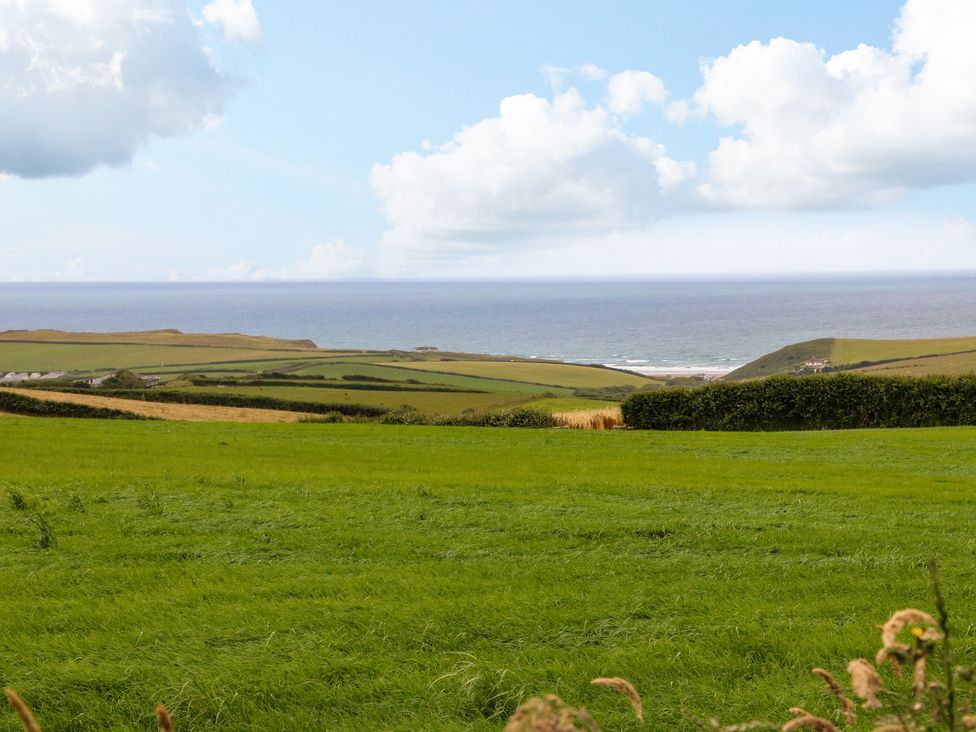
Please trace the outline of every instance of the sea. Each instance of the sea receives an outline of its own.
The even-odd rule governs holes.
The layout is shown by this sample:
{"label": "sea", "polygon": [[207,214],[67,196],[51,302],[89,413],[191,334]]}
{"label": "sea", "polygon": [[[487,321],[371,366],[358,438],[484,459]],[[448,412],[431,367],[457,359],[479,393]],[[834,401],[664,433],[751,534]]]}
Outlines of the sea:
{"label": "sea", "polygon": [[411,349],[424,345],[449,350],[610,365],[645,373],[723,373],[790,343],[823,337],[914,338],[976,335],[976,274],[961,275],[821,277],[686,281],[682,280],[594,282],[432,282],[252,283],[10,283],[0,284],[0,330],[47,328],[80,331],[117,331],[174,328],[187,332],[236,332],[291,338],[307,338],[326,348]]}

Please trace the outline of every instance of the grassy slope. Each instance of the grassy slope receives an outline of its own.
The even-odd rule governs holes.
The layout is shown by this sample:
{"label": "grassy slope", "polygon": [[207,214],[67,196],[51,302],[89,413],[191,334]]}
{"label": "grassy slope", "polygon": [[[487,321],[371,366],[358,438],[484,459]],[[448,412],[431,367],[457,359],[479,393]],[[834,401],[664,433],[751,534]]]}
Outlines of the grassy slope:
{"label": "grassy slope", "polygon": [[902,375],[915,376],[938,375],[958,375],[976,372],[976,351],[965,353],[904,360],[855,369],[859,372],[887,375]]}
{"label": "grassy slope", "polygon": [[71,332],[50,330],[9,330],[0,332],[0,341],[21,341],[67,343],[99,343],[186,346],[186,345],[259,349],[315,349],[315,344],[307,340],[282,339],[264,336],[255,336],[236,333],[207,334],[185,333],[171,329],[143,331],[99,333],[95,332]]}
{"label": "grassy slope", "polygon": [[900,340],[834,339],[830,357],[833,364],[850,364],[865,361],[875,361],[893,359],[904,359],[930,355],[946,354],[976,350],[976,337]]}
{"label": "grassy slope", "polygon": [[[20,689],[49,730],[148,729],[155,702],[171,705],[179,729],[498,730],[502,725],[484,715],[507,710],[519,695],[553,691],[594,711],[608,730],[638,730],[621,699],[587,684],[593,676],[623,674],[645,692],[649,729],[698,729],[703,718],[785,717],[790,704],[831,715],[837,708],[808,668],[821,664],[840,672],[849,657],[874,652],[878,624],[894,607],[932,607],[922,566],[929,556],[940,557],[959,647],[974,661],[976,572],[971,517],[976,506],[976,429],[955,429],[783,434],[607,433],[338,425],[221,425],[0,419],[0,442],[5,446],[0,511],[0,683]],[[48,552],[32,546],[37,532],[5,497],[8,490],[20,491],[52,521],[60,544]],[[2,712],[0,731],[19,729],[11,711]],[[473,659],[474,667],[452,678],[443,675]]]}
{"label": "grassy slope", "polygon": [[405,368],[521,381],[539,384],[548,384],[576,388],[598,388],[621,385],[644,386],[658,382],[637,375],[615,370],[567,364],[542,363],[527,361],[433,361],[429,362],[397,364]]}
{"label": "grassy slope", "polygon": [[724,378],[728,380],[743,380],[763,377],[792,371],[808,359],[813,358],[830,358],[833,340],[828,338],[809,341],[788,345],[783,348],[765,355],[733,371]]}
{"label": "grassy slope", "polygon": [[[833,366],[839,366],[867,361],[886,361],[894,359],[912,359],[922,356],[957,353],[963,351],[976,351],[976,337],[898,340],[884,340],[829,338],[793,344],[755,360],[728,375],[726,379],[739,380],[791,372],[809,358],[829,358]],[[931,370],[926,373],[961,373],[957,371]],[[941,364],[931,363],[935,369]],[[976,361],[976,353],[971,356]]]}
{"label": "grassy slope", "polygon": [[172,367],[177,364],[194,364],[262,359],[294,358],[297,352],[241,348],[119,344],[113,345],[0,342],[0,371],[48,370],[70,370],[85,371],[106,370],[139,366],[147,366],[149,371]]}

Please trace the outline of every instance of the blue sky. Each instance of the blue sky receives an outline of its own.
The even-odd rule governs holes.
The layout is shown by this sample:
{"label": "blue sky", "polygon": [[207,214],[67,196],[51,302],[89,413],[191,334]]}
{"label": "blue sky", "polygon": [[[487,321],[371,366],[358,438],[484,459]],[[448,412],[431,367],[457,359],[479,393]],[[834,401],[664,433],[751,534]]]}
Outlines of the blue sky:
{"label": "blue sky", "polygon": [[[976,22],[967,0],[841,2],[527,3],[423,2],[283,3],[78,0],[90,13],[65,18],[64,0],[38,0],[37,12],[0,10],[0,70],[33,97],[0,106],[0,169],[5,170],[0,187],[0,280],[88,279],[147,280],[641,276],[668,274],[976,268],[976,229],[972,217],[976,171],[976,98],[970,85],[950,94],[956,68],[967,68]],[[3,40],[5,31],[68,50],[48,58],[42,85],[27,67],[33,57]],[[711,158],[724,136],[744,142],[717,162]],[[841,63],[830,59],[862,44],[876,48]],[[609,92],[614,75],[631,70],[619,80],[619,99]],[[933,109],[915,121],[899,110]],[[156,90],[168,90],[162,113]]]}

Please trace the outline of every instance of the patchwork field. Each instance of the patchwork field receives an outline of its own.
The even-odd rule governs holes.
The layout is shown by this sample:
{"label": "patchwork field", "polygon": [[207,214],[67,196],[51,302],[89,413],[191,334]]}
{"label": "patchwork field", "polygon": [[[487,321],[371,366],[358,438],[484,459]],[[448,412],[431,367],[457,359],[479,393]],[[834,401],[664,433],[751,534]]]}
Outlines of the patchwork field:
{"label": "patchwork field", "polygon": [[[574,409],[599,408],[633,390],[661,386],[659,382],[622,371],[568,364],[506,359],[488,355],[390,351],[333,351],[316,348],[310,341],[293,341],[236,334],[186,334],[169,330],[138,333],[68,333],[60,331],[10,331],[0,334],[0,372],[67,372],[58,380],[33,383],[44,388],[87,388],[84,379],[106,376],[124,369],[145,377],[159,377],[167,390],[178,389],[185,393],[269,397],[288,402],[338,403],[395,410],[409,408],[430,417],[489,412],[537,404],[539,409],[550,409],[546,401],[554,398],[575,399]],[[138,413],[160,416],[185,412],[159,407],[139,407]],[[217,410],[211,414],[251,422],[255,416]],[[134,396],[104,390],[99,397],[109,398]],[[266,407],[270,405],[256,402],[237,406]],[[289,405],[281,404],[272,408],[287,409]],[[206,413],[202,410],[191,410],[193,415]]]}
{"label": "patchwork field", "polygon": [[[20,690],[47,730],[149,729],[154,704],[165,701],[181,729],[496,730],[521,697],[551,691],[592,710],[608,730],[694,730],[715,714],[725,722],[784,717],[795,704],[832,717],[837,707],[809,668],[818,664],[840,672],[849,657],[874,652],[878,623],[897,607],[932,607],[924,565],[939,557],[962,660],[976,662],[976,547],[971,518],[976,507],[976,429],[948,429],[754,434],[557,431],[367,425],[244,425],[1,418],[3,469],[0,478],[0,682]],[[589,678],[625,675],[644,693],[648,722],[639,728],[622,699],[588,684]],[[0,731],[20,729],[11,711],[0,712]]]}

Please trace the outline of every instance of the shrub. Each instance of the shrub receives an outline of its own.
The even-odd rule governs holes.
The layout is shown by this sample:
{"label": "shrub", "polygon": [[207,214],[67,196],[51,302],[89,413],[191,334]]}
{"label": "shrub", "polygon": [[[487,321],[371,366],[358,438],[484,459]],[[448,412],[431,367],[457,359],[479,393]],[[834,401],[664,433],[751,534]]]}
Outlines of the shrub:
{"label": "shrub", "polygon": [[113,375],[102,382],[99,388],[104,389],[138,389],[145,388],[145,383],[139,376],[128,370],[120,370]]}
{"label": "shrub", "polygon": [[888,377],[851,374],[797,377],[781,376],[746,382],[718,382],[695,388],[677,388],[636,393],[622,403],[623,419],[628,426],[640,429],[680,430],[787,430],[976,425],[976,376]]}

